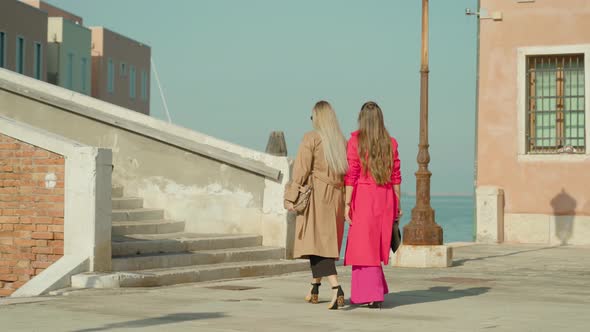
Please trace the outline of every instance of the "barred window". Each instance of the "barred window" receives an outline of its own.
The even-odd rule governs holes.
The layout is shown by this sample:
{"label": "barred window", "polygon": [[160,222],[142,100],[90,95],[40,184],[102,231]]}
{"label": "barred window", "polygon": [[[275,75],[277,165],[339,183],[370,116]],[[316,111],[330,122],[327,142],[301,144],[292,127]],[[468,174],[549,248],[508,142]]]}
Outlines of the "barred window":
{"label": "barred window", "polygon": [[584,54],[570,54],[572,55],[527,56],[527,126],[526,130],[527,140],[527,153],[532,154],[552,154],[565,153],[584,154],[586,149],[585,124],[585,97]]}

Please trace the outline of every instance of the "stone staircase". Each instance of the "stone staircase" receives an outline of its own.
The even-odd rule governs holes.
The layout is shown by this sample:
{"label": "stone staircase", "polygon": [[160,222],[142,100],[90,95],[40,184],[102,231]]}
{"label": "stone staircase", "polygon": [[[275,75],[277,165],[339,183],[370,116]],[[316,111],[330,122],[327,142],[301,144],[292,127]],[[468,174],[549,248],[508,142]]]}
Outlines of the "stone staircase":
{"label": "stone staircase", "polygon": [[185,222],[164,219],[164,210],[144,208],[142,198],[123,196],[123,187],[113,187],[112,196],[112,273],[83,273],[72,277],[72,288],[103,288],[160,286],[184,283],[248,277],[276,275],[300,271],[308,269],[308,261],[285,260],[285,248],[279,248],[262,246],[262,237],[258,235],[203,234],[185,233]]}

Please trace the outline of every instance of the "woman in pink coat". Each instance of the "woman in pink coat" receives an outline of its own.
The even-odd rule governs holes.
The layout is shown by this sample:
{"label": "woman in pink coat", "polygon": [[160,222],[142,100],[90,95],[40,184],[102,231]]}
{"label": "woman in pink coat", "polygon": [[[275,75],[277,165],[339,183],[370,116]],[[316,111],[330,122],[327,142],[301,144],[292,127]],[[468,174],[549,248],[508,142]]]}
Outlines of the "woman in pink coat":
{"label": "woman in pink coat", "polygon": [[368,102],[363,105],[359,115],[359,130],[353,133],[348,143],[347,152],[349,168],[345,177],[346,193],[346,214],[350,223],[344,265],[352,265],[351,295],[350,302],[354,304],[368,304],[372,308],[380,308],[388,288],[382,269],[381,263],[388,264],[393,223],[397,221],[402,212],[399,208],[401,176],[397,141],[389,135],[384,123],[382,111],[376,103]]}

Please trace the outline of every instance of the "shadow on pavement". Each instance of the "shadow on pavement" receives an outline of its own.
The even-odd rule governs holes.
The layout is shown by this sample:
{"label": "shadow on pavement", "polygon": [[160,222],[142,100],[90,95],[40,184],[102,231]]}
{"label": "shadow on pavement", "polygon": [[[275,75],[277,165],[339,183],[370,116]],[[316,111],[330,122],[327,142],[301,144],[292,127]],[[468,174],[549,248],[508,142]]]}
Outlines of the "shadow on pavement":
{"label": "shadow on pavement", "polygon": [[474,258],[470,258],[455,260],[454,259],[452,267],[460,266],[464,265],[466,262],[477,261],[485,260],[487,259],[503,257],[512,256],[525,253],[539,251],[547,250],[556,248],[556,246],[549,246],[551,247],[546,247],[533,249],[516,251],[503,254],[488,256],[478,257]]}
{"label": "shadow on pavement", "polygon": [[436,286],[425,290],[405,291],[387,294],[383,304],[383,308],[393,308],[401,306],[449,300],[466,297],[477,296],[487,293],[492,288],[488,287],[477,287],[465,289],[459,289],[453,290],[452,287],[444,286]]}
{"label": "shadow on pavement", "polygon": [[226,316],[225,314],[216,312],[206,312],[204,313],[179,313],[171,314],[159,317],[149,318],[117,323],[108,324],[101,327],[76,330],[73,332],[85,332],[106,331],[114,329],[131,328],[143,328],[152,326],[169,324],[189,321],[207,319],[221,318]]}
{"label": "shadow on pavement", "polygon": [[[461,298],[481,295],[486,293],[492,288],[488,287],[477,287],[465,289],[460,289],[452,290],[451,287],[443,286],[438,286],[423,290],[419,290],[405,291],[387,294],[385,297],[382,307],[384,309],[392,309],[400,306],[417,304],[443,301]],[[365,306],[351,305],[345,308],[345,310],[353,310],[358,308],[362,308],[365,310],[375,310],[373,309],[369,309]]]}

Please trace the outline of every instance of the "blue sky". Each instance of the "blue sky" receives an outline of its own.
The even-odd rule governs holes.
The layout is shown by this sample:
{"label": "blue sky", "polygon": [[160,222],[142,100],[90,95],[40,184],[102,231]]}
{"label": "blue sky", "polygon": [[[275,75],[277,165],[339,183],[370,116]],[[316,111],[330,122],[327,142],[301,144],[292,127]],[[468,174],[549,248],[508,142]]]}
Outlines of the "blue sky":
{"label": "blue sky", "polygon": [[[264,150],[270,131],[277,130],[285,131],[290,155],[295,154],[300,138],[310,129],[309,112],[318,99],[327,99],[335,107],[346,135],[355,130],[359,107],[367,100],[377,101],[384,111],[388,128],[399,141],[405,192],[414,192],[419,121],[420,0],[106,0],[51,0],[47,1],[83,17],[87,26],[104,26],[150,45],[157,66],[174,123],[258,150]],[[430,0],[430,70],[430,128],[432,193],[471,193],[473,186],[476,54],[476,18],[464,16],[465,7],[476,9],[476,0]],[[155,81],[152,78],[151,111],[154,117],[166,119]]]}

